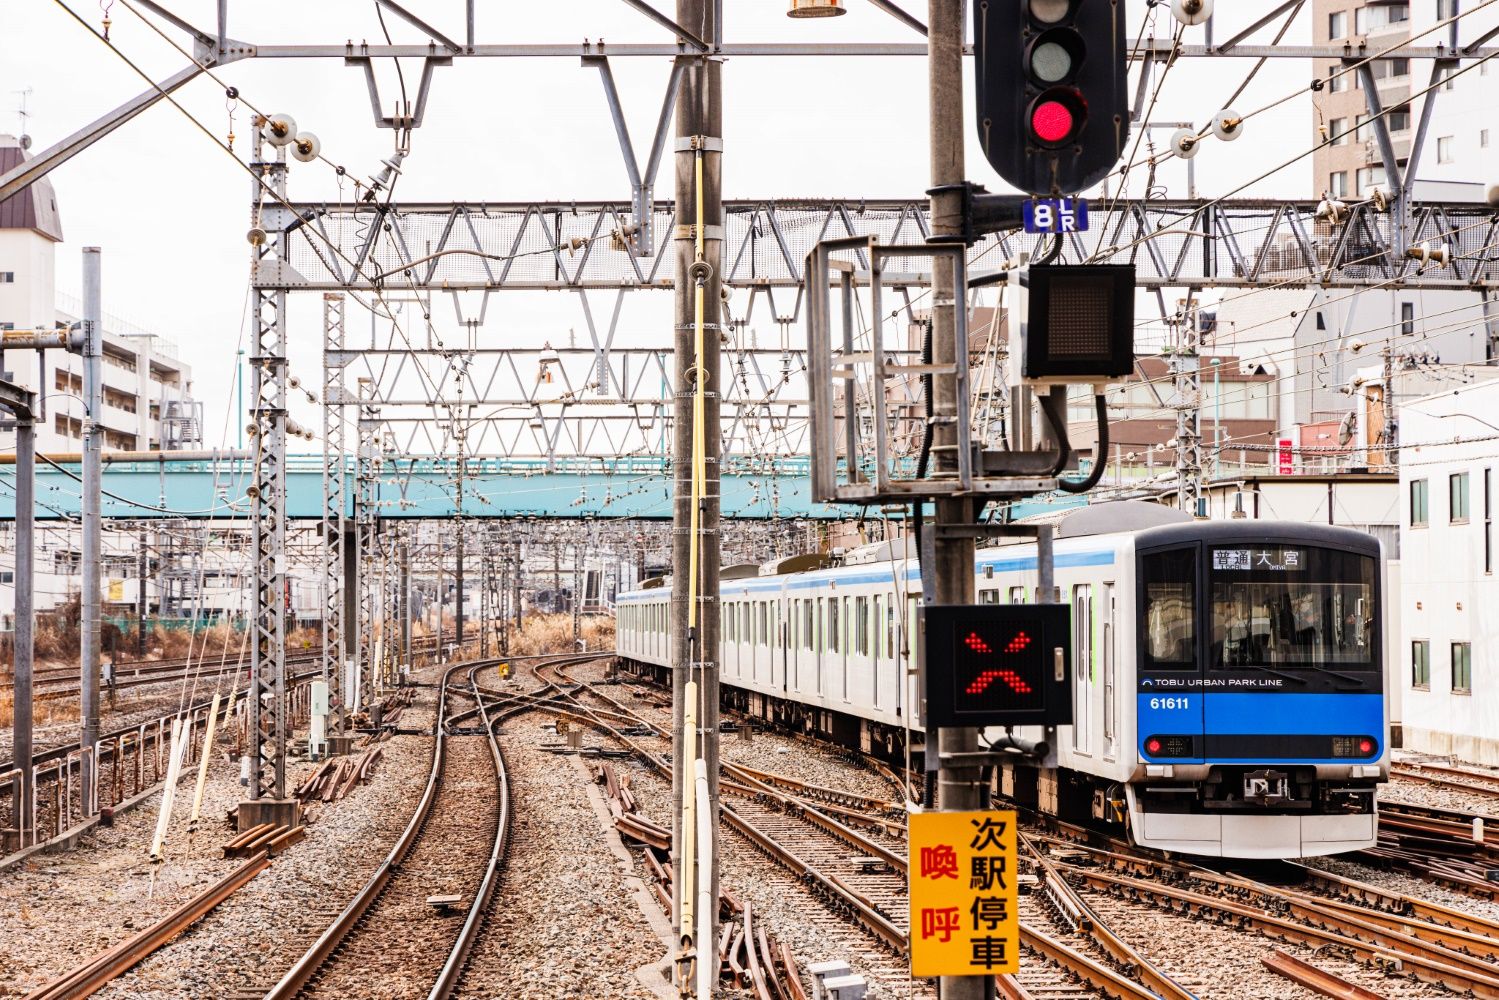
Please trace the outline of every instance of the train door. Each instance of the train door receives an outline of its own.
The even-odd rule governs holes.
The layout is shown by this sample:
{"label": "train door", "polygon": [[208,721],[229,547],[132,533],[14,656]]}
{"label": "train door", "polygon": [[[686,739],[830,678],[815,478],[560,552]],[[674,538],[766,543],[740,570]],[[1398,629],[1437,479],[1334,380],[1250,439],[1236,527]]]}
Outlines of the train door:
{"label": "train door", "polygon": [[1198,544],[1142,551],[1138,563],[1139,653],[1135,688],[1138,750],[1142,761],[1169,763],[1201,763],[1205,758],[1205,718],[1202,692],[1203,666],[1199,661],[1198,623],[1203,617]]}
{"label": "train door", "polygon": [[1100,604],[1102,611],[1102,624],[1100,642],[1104,702],[1103,709],[1103,754],[1106,760],[1115,760],[1117,756],[1118,710],[1116,634],[1115,621],[1115,585],[1112,581],[1101,584]]}
{"label": "train door", "polygon": [[1073,750],[1081,754],[1091,754],[1093,667],[1093,607],[1092,588],[1090,584],[1078,584],[1073,587],[1072,602],[1073,644]]}
{"label": "train door", "polygon": [[792,623],[789,602],[779,595],[776,600],[778,622],[777,637],[777,646],[773,653],[770,683],[773,690],[778,687],[784,692],[786,688],[787,658],[790,644]]}

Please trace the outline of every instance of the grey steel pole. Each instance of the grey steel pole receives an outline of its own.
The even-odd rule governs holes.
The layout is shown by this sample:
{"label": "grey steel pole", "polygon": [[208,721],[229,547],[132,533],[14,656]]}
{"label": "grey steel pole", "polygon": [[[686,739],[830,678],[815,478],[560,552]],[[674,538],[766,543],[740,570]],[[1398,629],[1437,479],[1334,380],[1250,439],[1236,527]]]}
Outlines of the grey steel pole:
{"label": "grey steel pole", "polygon": [[[719,515],[721,268],[724,235],[721,176],[723,144],[721,58],[712,54],[686,57],[676,109],[675,174],[674,193],[678,224],[675,231],[673,456],[674,482],[672,551],[673,567],[670,643],[673,693],[673,827],[676,844],[682,844],[683,796],[693,795],[695,778],[688,761],[684,714],[688,678],[698,682],[697,737],[700,757],[705,761],[714,845],[712,870],[698,873],[711,881],[710,935],[694,943],[702,959],[714,962],[718,907],[719,693],[718,665],[720,540]],[[703,38],[720,38],[722,5],[714,0],[676,0],[677,23],[693,26]],[[693,444],[696,416],[693,398],[700,383],[704,391],[701,433],[705,451],[703,496],[693,512]],[[697,545],[696,626],[691,628],[690,552]],[[696,325],[699,289],[702,294],[702,358],[699,366]],[[684,886],[679,852],[673,858],[676,886]],[[677,941],[686,933],[697,939],[696,928],[682,928],[677,908]],[[694,858],[701,863],[704,854],[700,844]],[[702,257],[698,257],[698,235],[702,234]]]}
{"label": "grey steel pole", "polygon": [[15,786],[15,804],[11,815],[19,833],[18,847],[28,846],[28,833],[35,840],[35,824],[32,809],[33,706],[34,582],[34,422],[30,414],[17,418],[15,509],[15,590],[13,744],[13,759],[20,770],[20,777]]}
{"label": "grey steel pole", "polygon": [[[963,0],[929,0],[929,92],[931,181],[934,188],[960,183],[964,178]],[[971,535],[944,534],[941,527],[973,524],[975,515],[972,500],[948,499],[937,501],[933,543],[936,604],[971,604],[974,598],[974,540]],[[955,288],[953,270],[939,266],[933,268],[933,361],[938,365],[966,364],[968,359],[956,359],[956,310],[966,308],[965,290]],[[958,439],[953,420],[957,413],[957,379],[951,372],[934,377],[934,411],[939,420],[935,428],[933,453],[938,476],[956,469],[957,448],[969,445]],[[943,811],[973,810],[986,805],[981,768],[941,766],[939,757],[936,806]],[[950,192],[931,196],[932,231],[935,238],[962,233],[961,196]],[[945,976],[940,978],[939,995],[945,1000],[983,1000],[987,993],[984,976]],[[939,730],[938,754],[973,752],[978,749],[977,729],[965,727]]]}
{"label": "grey steel pole", "polygon": [[465,611],[464,607],[465,587],[465,532],[460,509],[460,516],[457,523],[454,579],[456,591],[455,626],[457,644],[461,657],[461,652],[465,636]]}
{"label": "grey steel pole", "polygon": [[85,817],[94,814],[96,799],[97,749],[100,721],[99,692],[101,552],[101,471],[103,395],[101,367],[102,331],[101,249],[97,247],[83,248],[83,298],[84,324],[83,375],[86,411],[83,428],[82,545],[82,579],[80,661],[81,682],[82,754],[80,785],[81,811]]}
{"label": "grey steel pole", "polygon": [[412,662],[410,548],[407,530],[403,525],[399,550],[400,572],[400,580],[399,584],[401,605],[400,622],[402,651],[403,661],[409,666]]}

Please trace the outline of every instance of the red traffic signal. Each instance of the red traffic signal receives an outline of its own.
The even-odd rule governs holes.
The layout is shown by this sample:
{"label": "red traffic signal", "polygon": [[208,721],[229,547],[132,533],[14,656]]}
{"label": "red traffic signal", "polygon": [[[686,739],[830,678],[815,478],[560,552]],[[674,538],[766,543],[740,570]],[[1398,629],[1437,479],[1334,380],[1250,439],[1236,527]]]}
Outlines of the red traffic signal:
{"label": "red traffic signal", "polygon": [[1126,78],[1127,51],[1123,0],[979,0],[975,3],[976,103],[981,144],[992,166],[1008,183],[1031,194],[1056,196],[1079,193],[1105,177],[1121,157],[1129,130]]}

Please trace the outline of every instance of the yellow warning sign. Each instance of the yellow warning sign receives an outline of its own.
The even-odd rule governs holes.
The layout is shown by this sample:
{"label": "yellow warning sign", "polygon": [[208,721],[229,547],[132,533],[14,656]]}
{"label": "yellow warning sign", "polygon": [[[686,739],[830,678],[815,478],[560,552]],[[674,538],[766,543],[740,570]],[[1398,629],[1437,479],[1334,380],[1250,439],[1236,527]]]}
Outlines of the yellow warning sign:
{"label": "yellow warning sign", "polygon": [[110,602],[122,602],[124,599],[124,580],[112,578],[108,581],[107,594],[107,600]]}
{"label": "yellow warning sign", "polygon": [[913,977],[1012,973],[1018,971],[1019,943],[1016,879],[1016,813],[1010,809],[985,811],[922,813],[909,816],[910,943]]}

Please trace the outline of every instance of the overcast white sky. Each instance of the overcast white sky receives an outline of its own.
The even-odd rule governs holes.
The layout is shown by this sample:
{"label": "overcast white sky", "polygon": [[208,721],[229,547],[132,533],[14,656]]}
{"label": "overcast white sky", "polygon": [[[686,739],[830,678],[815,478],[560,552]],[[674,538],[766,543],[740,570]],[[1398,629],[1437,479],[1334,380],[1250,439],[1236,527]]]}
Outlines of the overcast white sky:
{"label": "overcast white sky", "polygon": [[[250,179],[175,108],[164,102],[52,173],[67,242],[58,251],[58,289],[77,293],[81,246],[104,248],[104,309],[178,342],[207,408],[207,444],[233,443],[232,387],[247,290]],[[925,59],[745,59],[726,63],[724,191],[727,198],[920,196],[927,184]],[[425,123],[416,133],[396,200],[479,201],[626,199],[629,188],[597,73],[572,58],[522,60],[462,59],[436,73]],[[33,151],[43,149],[147,87],[121,59],[70,17],[58,0],[14,0],[0,15],[0,132],[18,132],[19,91],[27,88]],[[362,71],[335,60],[248,60],[218,71],[261,109],[288,113],[321,137],[325,156],[366,178],[392,150],[392,132],[374,128]],[[1199,194],[1220,195],[1310,146],[1309,63],[1288,60],[1269,63],[1235,105],[1243,113],[1298,89],[1304,93],[1253,121],[1243,140],[1230,146],[1209,142],[1196,160]],[[557,0],[537,3],[480,2],[480,42],[669,42],[668,34],[618,0]],[[230,35],[259,44],[381,41],[373,0],[231,0]],[[820,21],[789,21],[784,0],[726,0],[726,41],[920,41],[916,34],[863,0],[848,0],[849,15]],[[1250,59],[1186,60],[1172,69],[1152,118],[1206,123],[1254,63]],[[537,344],[583,326],[575,295],[503,295],[490,306],[485,343]],[[667,60],[616,59],[613,66],[637,151],[648,147],[669,69]],[[111,39],[147,72],[162,79],[187,63],[118,0],[111,10]],[[311,385],[319,383],[320,295],[294,296],[290,333],[292,367]],[[620,344],[669,343],[669,296],[636,294],[620,333]],[[220,137],[230,121],[220,85],[202,76],[177,94],[182,104]],[[290,183],[294,199],[336,198],[336,177],[326,165],[297,167]],[[1312,195],[1309,156],[1248,192],[1268,196]],[[460,0],[410,0],[410,8],[456,38],[464,33]],[[1221,40],[1271,7],[1270,3],[1222,3],[1216,34]],[[163,0],[170,9],[206,29],[214,23],[214,0]],[[1000,188],[969,134],[969,177]],[[236,153],[249,156],[249,111],[241,104],[235,121]],[[102,19],[100,0],[65,0],[95,29]],[[1184,174],[1175,163],[1160,178],[1174,196],[1186,196]],[[415,29],[385,15],[396,42],[425,42]],[[1169,36],[1175,25],[1165,5],[1153,9],[1154,35]],[[387,102],[398,92],[389,60],[377,69]],[[1310,13],[1304,13],[1285,41],[1307,43]],[[1132,33],[1146,21],[1144,0],[1129,0]],[[293,410],[303,424],[320,425],[311,406]],[[413,96],[420,65],[403,65]],[[925,19],[925,2],[906,0],[907,9]],[[657,192],[670,192],[669,156]],[[1201,41],[1201,28],[1187,30],[1186,41]]]}

